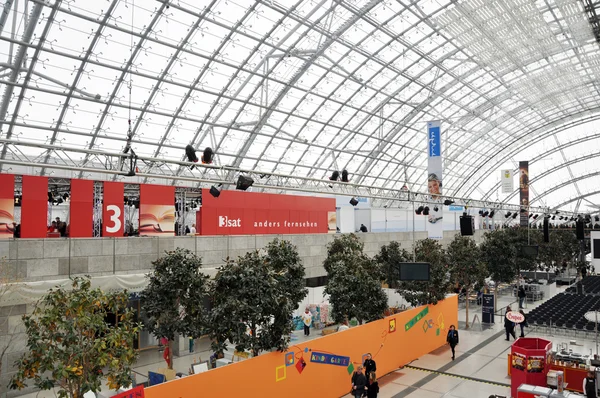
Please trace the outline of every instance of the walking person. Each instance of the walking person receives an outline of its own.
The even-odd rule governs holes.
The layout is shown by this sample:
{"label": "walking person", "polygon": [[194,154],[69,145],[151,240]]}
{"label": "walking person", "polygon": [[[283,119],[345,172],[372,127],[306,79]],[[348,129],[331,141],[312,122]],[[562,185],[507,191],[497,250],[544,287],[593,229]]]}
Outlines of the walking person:
{"label": "walking person", "polygon": [[355,372],[352,377],[352,393],[353,397],[357,398],[361,398],[366,391],[366,386],[367,380],[363,372],[363,367],[359,366]]}
{"label": "walking person", "polygon": [[372,358],[372,357],[371,353],[367,353],[367,356],[363,364],[366,379],[367,387],[369,387],[370,378],[370,374],[376,371],[376,363]]}
{"label": "walking person", "polygon": [[521,285],[518,290],[519,309],[523,309],[524,307],[523,308],[524,301],[526,297],[526,293],[524,287]]}
{"label": "walking person", "polygon": [[302,314],[302,320],[304,324],[304,335],[309,337],[310,333],[310,326],[312,322],[312,315],[309,310],[309,308],[306,308],[304,314]]}
{"label": "walking person", "polygon": [[506,313],[510,312],[512,311],[510,306],[507,306],[505,315],[504,320],[504,326],[506,333],[506,341],[510,341],[509,334],[510,336],[511,334],[516,341],[516,334],[514,328],[514,323],[511,321],[506,317]]}
{"label": "walking person", "polygon": [[447,336],[447,343],[450,345],[452,353],[452,360],[456,359],[455,358],[455,348],[456,346],[459,342],[459,338],[458,331],[456,330],[454,325],[450,325],[449,330]]}
{"label": "walking person", "polygon": [[586,398],[598,398],[597,391],[597,386],[595,374],[593,371],[588,371],[587,376],[583,381],[583,391],[585,395]]}
{"label": "walking person", "polygon": [[369,376],[369,378],[368,382],[369,382],[367,394],[367,398],[377,398],[377,396],[379,392],[379,387],[378,382],[376,378],[376,374],[375,372],[371,372]]}
{"label": "walking person", "polygon": [[528,327],[527,318],[527,317],[523,310],[518,311],[523,315],[524,319],[519,325],[521,330],[521,334],[520,336],[521,338],[525,337],[524,332],[524,327]]}

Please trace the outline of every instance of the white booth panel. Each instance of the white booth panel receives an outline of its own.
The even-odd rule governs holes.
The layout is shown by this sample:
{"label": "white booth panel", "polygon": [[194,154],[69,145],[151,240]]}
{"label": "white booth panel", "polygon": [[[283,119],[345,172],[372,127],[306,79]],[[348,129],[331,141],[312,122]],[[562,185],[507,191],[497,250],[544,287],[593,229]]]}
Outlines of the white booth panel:
{"label": "white booth panel", "polygon": [[354,209],[351,205],[350,207],[341,207],[337,209],[338,223],[339,228],[341,233],[351,233],[355,232],[354,225],[355,227],[354,217],[354,213],[355,213]]}
{"label": "white booth panel", "polygon": [[371,227],[370,232],[386,232],[386,215],[387,209],[371,209]]}
{"label": "white booth panel", "polygon": [[371,219],[371,209],[365,209],[355,208],[354,211],[355,227],[355,231],[359,231],[361,224],[364,224],[367,228],[368,232],[372,232]]}

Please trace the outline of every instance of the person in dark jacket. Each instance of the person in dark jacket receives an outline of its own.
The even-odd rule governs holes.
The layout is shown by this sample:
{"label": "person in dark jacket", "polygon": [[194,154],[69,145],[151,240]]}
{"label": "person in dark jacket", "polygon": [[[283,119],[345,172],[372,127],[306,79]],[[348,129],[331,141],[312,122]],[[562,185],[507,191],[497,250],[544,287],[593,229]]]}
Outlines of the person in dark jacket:
{"label": "person in dark jacket", "polygon": [[456,346],[459,342],[459,338],[458,331],[456,330],[454,325],[451,325],[448,332],[447,337],[447,342],[450,346],[452,351],[452,360],[456,359],[455,358],[455,348]]}
{"label": "person in dark jacket", "polygon": [[507,306],[505,315],[504,320],[504,326],[506,333],[506,341],[510,341],[509,335],[512,335],[514,340],[516,340],[515,326],[513,322],[509,320],[506,316],[507,313],[512,311],[510,306]]}
{"label": "person in dark jacket", "polygon": [[370,379],[370,375],[371,373],[376,371],[376,363],[372,358],[372,357],[371,353],[367,353],[367,356],[363,364],[365,376],[367,381],[367,387],[369,387]]}
{"label": "person in dark jacket", "polygon": [[377,398],[379,391],[378,381],[376,379],[376,374],[375,372],[371,372],[368,380],[369,384],[367,394],[367,398]]}
{"label": "person in dark jacket", "polygon": [[359,366],[355,372],[352,377],[352,395],[356,398],[361,398],[366,391],[366,385],[367,381],[365,376],[363,373],[363,367]]}
{"label": "person in dark jacket", "polygon": [[524,319],[524,321],[519,324],[521,330],[521,334],[520,336],[521,338],[525,337],[524,332],[524,327],[527,327],[528,325],[527,321],[527,317],[523,310],[518,311],[523,315]]}
{"label": "person in dark jacket", "polygon": [[524,309],[523,304],[526,297],[526,293],[524,287],[521,285],[518,290],[519,308],[520,309]]}
{"label": "person in dark jacket", "polygon": [[583,391],[585,395],[586,398],[598,398],[597,391],[597,385],[595,376],[594,372],[590,371],[588,371],[587,376],[583,381]]}

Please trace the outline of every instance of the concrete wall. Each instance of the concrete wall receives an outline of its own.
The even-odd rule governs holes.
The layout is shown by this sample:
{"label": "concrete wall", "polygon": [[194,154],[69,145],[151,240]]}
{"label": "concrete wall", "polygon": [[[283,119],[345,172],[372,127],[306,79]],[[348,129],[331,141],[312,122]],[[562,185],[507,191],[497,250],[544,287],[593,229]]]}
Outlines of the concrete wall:
{"label": "concrete wall", "polygon": [[[225,258],[240,256],[251,250],[261,249],[277,236],[271,235],[247,236],[150,237],[77,239],[13,239],[0,241],[0,258],[5,257],[23,282],[64,279],[74,275],[83,275],[100,276],[118,274],[143,274],[152,270],[152,261],[177,247],[186,248],[202,256],[204,271],[212,277]],[[2,375],[0,379],[0,394],[6,391],[8,380],[14,371],[13,363],[25,349],[26,338],[21,322],[21,315],[32,312],[33,304],[13,306],[0,302],[0,348],[9,345],[6,355],[2,359]],[[277,237],[288,240],[296,245],[305,267],[307,278],[327,275],[322,265],[326,255],[326,246],[337,235],[327,234],[315,234],[313,235],[282,235]],[[397,240],[409,251],[412,246],[412,233],[402,232],[389,232],[387,233],[361,233],[357,235],[365,242],[365,252],[371,256],[376,254],[381,246]],[[452,240],[456,232],[446,231],[442,243],[445,246]],[[415,232],[415,239],[425,239],[427,232]],[[25,392],[31,392],[30,388],[21,392],[9,392],[9,396],[18,396]],[[478,243],[484,235],[478,230],[474,238]],[[182,336],[181,345],[186,347],[186,341]]]}
{"label": "concrete wall", "polygon": [[[0,241],[0,258],[5,257],[20,279],[26,282],[61,279],[74,275],[83,275],[100,276],[114,274],[140,274],[152,270],[152,262],[169,251],[179,247],[188,249],[203,257],[203,267],[208,274],[213,275],[226,258],[240,256],[251,250],[260,249],[277,236],[271,235],[252,236],[151,237],[74,239],[63,238],[55,239],[13,239]],[[307,277],[322,276],[326,274],[322,266],[326,253],[326,245],[333,240],[336,235],[330,234],[308,234],[306,235],[281,235],[277,237],[291,241],[296,246],[303,260]],[[412,232],[389,232],[358,234],[365,243],[365,252],[370,255],[376,254],[381,246],[392,241],[399,241],[405,249],[411,250],[412,242]],[[454,237],[455,231],[446,231],[442,242],[445,246]],[[426,232],[415,232],[415,239],[426,239]],[[478,242],[481,238],[482,233],[478,230],[474,237]]]}

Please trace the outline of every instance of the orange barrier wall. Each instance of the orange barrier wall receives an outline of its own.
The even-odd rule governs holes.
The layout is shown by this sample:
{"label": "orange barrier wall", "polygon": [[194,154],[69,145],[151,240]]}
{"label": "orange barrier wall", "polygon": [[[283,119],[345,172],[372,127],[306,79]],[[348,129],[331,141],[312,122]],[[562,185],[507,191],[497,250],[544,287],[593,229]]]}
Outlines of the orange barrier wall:
{"label": "orange barrier wall", "polygon": [[[457,296],[453,296],[433,306],[423,306],[364,325],[291,346],[286,353],[273,352],[195,375],[172,381],[145,389],[145,398],[175,398],[261,396],[292,398],[296,397],[317,396],[326,398],[343,396],[351,391],[351,371],[348,367],[311,362],[311,353],[316,352],[349,357],[355,368],[361,363],[363,355],[370,352],[376,361],[378,377],[391,372],[417,358],[438,348],[444,344],[449,324],[457,325],[458,311]],[[297,365],[302,357],[307,364],[301,373]]]}

